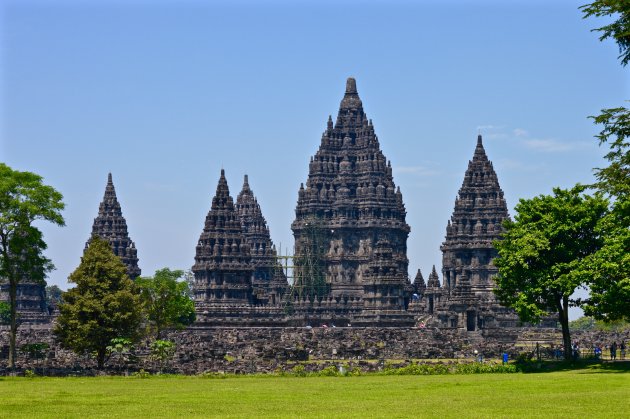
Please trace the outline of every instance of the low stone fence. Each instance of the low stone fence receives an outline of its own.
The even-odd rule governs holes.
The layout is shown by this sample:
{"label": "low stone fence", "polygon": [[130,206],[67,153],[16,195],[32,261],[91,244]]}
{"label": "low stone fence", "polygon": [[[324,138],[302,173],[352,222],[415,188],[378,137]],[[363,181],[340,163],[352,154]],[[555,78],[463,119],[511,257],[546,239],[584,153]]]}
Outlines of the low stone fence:
{"label": "low stone fence", "polygon": [[[354,362],[363,369],[378,368],[379,361],[387,360],[434,359],[475,359],[475,351],[487,358],[499,358],[503,352],[513,357],[524,350],[519,338],[524,335],[528,343],[537,337],[543,343],[558,342],[562,339],[556,329],[503,329],[468,332],[450,329],[353,327],[321,328],[256,327],[232,328],[209,328],[192,328],[182,331],[171,331],[166,338],[175,342],[176,350],[172,359],[162,365],[150,357],[148,340],[136,345],[127,362],[113,357],[107,362],[107,372],[120,373],[143,369],[153,372],[160,370],[173,373],[196,374],[207,372],[248,373],[264,373],[289,368],[299,361],[314,361],[318,365],[333,364],[341,360]],[[49,347],[41,359],[31,359],[28,354],[19,353],[17,361],[18,370],[34,369],[39,373],[50,375],[93,375],[96,366],[93,358],[62,349],[54,339],[49,326],[32,326],[24,325],[19,329],[18,348],[27,343],[47,343]],[[8,329],[0,330],[0,374],[6,373],[8,350]]]}

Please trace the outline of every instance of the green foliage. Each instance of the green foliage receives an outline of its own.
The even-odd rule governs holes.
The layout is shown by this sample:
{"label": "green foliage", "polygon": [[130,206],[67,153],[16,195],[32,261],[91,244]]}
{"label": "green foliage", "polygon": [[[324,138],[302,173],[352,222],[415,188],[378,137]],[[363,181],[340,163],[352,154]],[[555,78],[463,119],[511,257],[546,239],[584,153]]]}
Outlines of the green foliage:
{"label": "green foliage", "polygon": [[608,321],[625,318],[630,321],[630,250],[630,189],[630,110],[621,107],[613,109],[604,109],[602,114],[593,118],[596,124],[604,125],[598,137],[601,144],[609,144],[610,150],[606,157],[611,165],[595,171],[598,182],[595,186],[612,197],[611,210],[600,225],[600,233],[603,238],[603,245],[589,260],[580,274],[590,287],[590,298],[584,303],[584,313]]}
{"label": "green foliage", "polygon": [[134,373],[133,374],[132,376],[136,378],[145,379],[150,378],[151,374],[143,369],[140,369],[140,370]]}
{"label": "green foliage", "polygon": [[580,318],[570,322],[570,329],[573,331],[593,331],[616,332],[630,330],[630,322],[624,320],[608,321],[597,320],[592,317],[586,316],[579,317]]}
{"label": "green foliage", "polygon": [[319,371],[317,375],[320,376],[339,376],[340,374],[339,370],[336,366],[331,365]]}
{"label": "green foliage", "polygon": [[[605,157],[609,161],[609,166],[595,170],[598,182],[595,186],[612,198],[612,209],[601,225],[600,232],[604,239],[603,247],[591,256],[580,273],[583,279],[588,282],[590,296],[583,304],[585,314],[607,321],[612,321],[624,318],[630,321],[630,242],[630,141],[630,110],[624,107],[602,109],[600,116],[591,116],[596,125],[602,125],[602,131],[597,135],[600,145],[608,145],[609,151]],[[585,17],[616,17],[616,21],[592,30],[600,32],[600,41],[611,38],[617,43],[620,53],[619,58],[623,67],[630,63],[630,3],[626,0],[598,0],[580,7]]]}
{"label": "green foliage", "polygon": [[62,297],[63,291],[56,285],[46,286],[46,300],[48,306],[58,306],[62,301]]}
{"label": "green foliage", "polygon": [[298,377],[304,377],[308,375],[304,365],[298,364],[291,369],[291,374]]}
{"label": "green foliage", "polygon": [[[515,309],[522,321],[536,322],[550,313],[558,313],[562,328],[565,347],[570,347],[570,335],[568,325],[568,307],[581,304],[579,300],[570,299],[575,290],[586,285],[586,280],[581,273],[590,257],[602,247],[603,240],[597,228],[607,212],[609,202],[600,195],[589,196],[583,194],[585,187],[578,185],[570,190],[555,188],[553,196],[543,195],[530,199],[521,199],[516,207],[515,221],[507,220],[503,223],[505,231],[501,240],[494,243],[499,255],[494,261],[499,271],[495,293],[501,302]],[[567,357],[570,351],[564,351]]]}
{"label": "green foliage", "polygon": [[110,344],[106,348],[106,353],[109,358],[113,357],[116,361],[119,368],[122,368],[126,363],[130,361],[133,348],[132,342],[130,339],[122,338],[115,338],[110,340]]}
{"label": "green foliage", "polygon": [[579,7],[584,14],[583,18],[593,17],[602,17],[617,16],[618,18],[612,23],[592,30],[601,32],[600,41],[612,38],[618,44],[620,55],[618,57],[624,67],[630,62],[630,3],[626,0],[598,0],[592,3]]}
{"label": "green foliage", "polygon": [[45,281],[46,273],[54,268],[52,262],[42,254],[47,247],[41,231],[32,224],[41,219],[63,227],[64,221],[61,212],[64,208],[61,194],[53,188],[42,183],[42,178],[34,173],[16,171],[0,162],[0,278],[8,283],[10,312],[9,367],[13,368],[16,354],[17,314],[17,286],[25,277],[32,281]]}
{"label": "green foliage", "polygon": [[49,348],[49,344],[44,342],[35,343],[25,344],[20,347],[21,352],[28,355],[32,359],[40,359],[45,358],[46,352]]}
{"label": "green foliage", "polygon": [[570,330],[575,331],[582,331],[595,330],[595,319],[587,316],[583,316],[575,320],[569,322],[569,326]]}
{"label": "green foliage", "polygon": [[99,369],[103,367],[107,353],[113,339],[122,338],[134,342],[140,337],[139,328],[142,318],[140,297],[134,284],[127,275],[127,268],[112,251],[108,242],[93,236],[85,252],[80,265],[69,277],[70,282],[75,283],[75,287],[63,294],[63,303],[59,306],[60,312],[54,332],[63,347],[71,349],[78,353],[95,353]]}
{"label": "green foliage", "polygon": [[24,377],[29,378],[33,378],[37,377],[37,374],[33,371],[35,370],[30,369],[26,369],[24,372]]}
{"label": "green foliage", "polygon": [[151,355],[153,358],[162,361],[164,361],[171,358],[175,352],[175,343],[171,341],[167,340],[156,340],[150,345]]}
{"label": "green foliage", "polygon": [[9,304],[9,303],[4,302],[0,302],[0,324],[4,325],[5,324],[9,324],[11,319],[11,308]]}
{"label": "green foliage", "polygon": [[157,271],[153,277],[141,277],[136,280],[136,285],[139,287],[144,309],[148,319],[156,331],[156,337],[160,339],[162,331],[166,328],[171,327],[182,328],[195,322],[195,310],[194,303],[190,296],[190,291],[188,281],[178,281],[185,273],[180,270],[176,270],[172,271],[166,267]]}
{"label": "green foliage", "polygon": [[630,112],[627,108],[621,107],[616,108],[603,109],[601,115],[589,117],[597,124],[602,126],[602,130],[596,137],[599,141],[600,145],[608,145],[610,150],[604,157],[610,162],[610,166],[602,169],[596,169],[596,176],[599,181],[597,185],[601,190],[608,193],[612,196],[619,197],[626,197],[630,196],[630,157],[629,153],[630,147]]}
{"label": "green foliage", "polygon": [[175,343],[171,341],[167,340],[155,340],[150,346],[151,353],[151,357],[156,360],[160,362],[160,368],[163,369],[165,364],[172,358],[175,352],[176,348]]}

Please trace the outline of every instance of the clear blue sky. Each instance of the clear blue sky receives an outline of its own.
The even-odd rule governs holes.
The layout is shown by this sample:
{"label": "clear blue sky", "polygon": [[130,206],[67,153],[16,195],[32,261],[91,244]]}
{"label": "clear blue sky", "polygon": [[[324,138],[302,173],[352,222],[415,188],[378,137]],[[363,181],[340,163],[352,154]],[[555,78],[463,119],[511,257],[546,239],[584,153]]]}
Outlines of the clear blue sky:
{"label": "clear blue sky", "polygon": [[602,108],[621,105],[629,96],[628,73],[618,63],[616,46],[611,42],[600,43],[590,30],[598,23],[582,20],[578,1],[229,1],[4,1],[1,6],[0,159],[15,169],[37,172],[65,195],[67,227],[43,226],[50,256],[57,267],[48,281],[67,288],[66,276],[78,265],[111,170],[132,240],[136,242],[142,272],[147,275],[162,267],[188,269],[193,262],[195,248],[222,166],[225,170],[233,197],[237,195],[246,172],[270,226],[273,240],[284,248],[294,246],[291,231],[299,184],[306,180],[309,158],[316,152],[329,114],[335,116],[348,76],[355,76],[367,115],[372,118],[385,156],[392,161],[395,182],[401,189],[408,212],[410,276],[420,267],[426,276],[434,263],[441,269],[440,246],[467,163],[472,156],[479,129],[511,209],[519,199],[550,192],[552,187],[592,181],[592,168],[606,164],[593,136],[598,131],[587,118]]}

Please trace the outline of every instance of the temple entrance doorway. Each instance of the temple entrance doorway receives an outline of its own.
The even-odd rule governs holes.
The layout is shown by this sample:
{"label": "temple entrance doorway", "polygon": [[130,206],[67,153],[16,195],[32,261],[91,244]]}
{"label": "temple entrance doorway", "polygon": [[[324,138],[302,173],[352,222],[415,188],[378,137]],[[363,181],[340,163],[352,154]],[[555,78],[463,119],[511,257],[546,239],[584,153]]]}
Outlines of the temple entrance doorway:
{"label": "temple entrance doorway", "polygon": [[467,311],[467,331],[475,331],[476,329],[476,315],[475,311]]}

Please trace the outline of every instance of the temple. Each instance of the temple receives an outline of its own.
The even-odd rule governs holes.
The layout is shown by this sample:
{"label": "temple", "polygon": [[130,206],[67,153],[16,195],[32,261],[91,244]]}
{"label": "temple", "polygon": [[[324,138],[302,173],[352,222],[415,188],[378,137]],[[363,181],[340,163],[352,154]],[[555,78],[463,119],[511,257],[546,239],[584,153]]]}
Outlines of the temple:
{"label": "temple", "polygon": [[[221,174],[195,250],[193,289],[197,318],[194,328],[233,326],[294,326],[341,325],[391,327],[428,326],[473,336],[488,336],[521,325],[515,313],[499,303],[493,292],[498,271],[492,262],[498,255],[492,243],[501,238],[502,224],[509,217],[506,202],[492,163],[488,158],[480,134],[457,196],[442,247],[442,282],[434,264],[426,281],[419,269],[411,283],[408,273],[407,241],[410,230],[401,191],[394,183],[391,164],[383,154],[371,120],[367,118],[353,78],[348,79],[335,121],[329,116],[318,150],[310,159],[308,177],[299,188],[294,222],[290,225],[296,242],[291,267],[285,255],[285,272],[280,262],[263,213],[246,175],[236,201],[231,197],[224,169]],[[108,240],[114,252],[127,265],[130,278],[139,277],[137,252],[128,232],[110,173],[104,195],[91,234]],[[18,300],[22,312],[45,312],[43,285],[26,282],[20,285]],[[553,326],[555,319],[547,319],[544,326]]]}
{"label": "temple", "polygon": [[[33,281],[28,278],[24,278],[18,283],[16,291],[16,308],[19,315],[19,321],[27,323],[43,323],[48,321],[49,315],[49,311],[47,306],[46,297],[45,282]],[[8,281],[0,279],[0,302],[10,302]]]}
{"label": "temple", "polygon": [[407,239],[410,229],[405,220],[406,214],[401,192],[394,184],[391,165],[381,151],[372,121],[367,118],[353,78],[348,78],[335,123],[329,118],[319,149],[310,161],[308,180],[299,189],[295,220],[291,225],[295,240],[295,279],[292,298],[295,304],[324,320],[335,315],[345,320],[368,324],[379,323],[405,324],[407,320],[401,322],[399,314],[405,310],[412,287],[407,277]]}
{"label": "temple", "polygon": [[[111,173],[109,172],[103,200],[100,204],[98,214],[94,220],[91,237],[97,236],[108,241],[115,255],[118,256],[127,267],[129,278],[134,279],[142,274],[138,264],[137,250],[134,243],[130,238],[128,233],[126,221],[122,214],[121,206],[118,201],[112,179]],[[89,245],[89,239],[85,247]]]}
{"label": "temple", "polygon": [[192,268],[194,279],[193,289],[197,319],[196,326],[201,327],[234,325],[241,326],[280,325],[284,321],[278,301],[279,297],[274,291],[275,280],[273,251],[262,213],[258,216],[259,208],[250,208],[254,201],[248,186],[247,178],[244,186],[245,192],[241,198],[241,214],[230,195],[224,169],[222,169],[215,195],[212,200],[211,208],[206,217],[204,226],[196,247],[195,262]]}
{"label": "temple", "polygon": [[456,198],[452,217],[447,223],[445,240],[441,247],[443,258],[442,262],[443,284],[440,304],[436,309],[436,324],[442,327],[460,328],[467,331],[516,325],[517,319],[513,311],[507,309],[499,304],[493,292],[495,285],[494,279],[499,271],[492,262],[499,255],[492,242],[500,239],[502,224],[509,216],[505,199],[492,163],[486,155],[481,135],[479,135],[473,157],[469,162],[462,185]]}
{"label": "temple", "polygon": [[240,220],[243,233],[250,250],[253,273],[252,279],[253,295],[253,301],[255,305],[277,304],[288,287],[287,278],[278,261],[275,247],[272,242],[268,226],[257,200],[249,184],[248,176],[245,175],[242,189],[237,197],[236,210]]}

